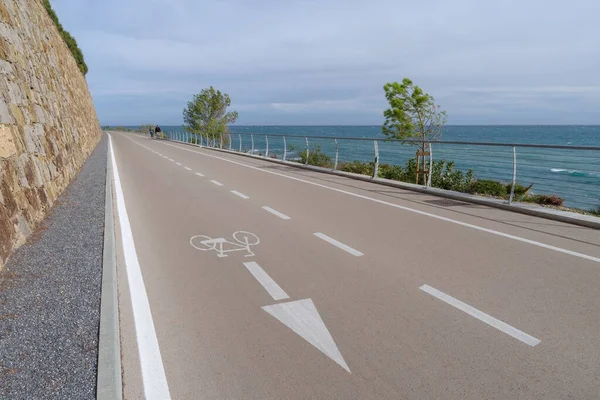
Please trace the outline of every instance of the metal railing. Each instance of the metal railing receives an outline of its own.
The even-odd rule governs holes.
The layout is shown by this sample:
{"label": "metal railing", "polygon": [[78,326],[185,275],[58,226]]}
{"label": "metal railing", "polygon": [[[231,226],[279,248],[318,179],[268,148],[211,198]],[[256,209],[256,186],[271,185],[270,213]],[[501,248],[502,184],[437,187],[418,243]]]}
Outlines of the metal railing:
{"label": "metal railing", "polygon": [[[561,202],[556,197],[564,199],[564,205],[572,208],[597,211],[600,207],[600,147],[446,141],[427,142],[427,152],[431,154],[425,167],[426,175],[420,182],[423,186],[462,191],[504,198],[509,202],[518,201],[529,201],[556,205]],[[331,169],[365,174],[374,177],[386,178],[415,183],[416,175],[412,179],[410,173],[414,167],[411,160],[415,158],[417,147],[423,143],[415,140],[400,140],[380,138],[239,133],[230,133],[209,138],[183,131],[166,132],[169,140],[191,143],[206,147],[211,147],[253,154],[259,156],[299,162]],[[522,191],[529,187],[526,197]],[[471,179],[468,174],[469,170],[473,170]]]}

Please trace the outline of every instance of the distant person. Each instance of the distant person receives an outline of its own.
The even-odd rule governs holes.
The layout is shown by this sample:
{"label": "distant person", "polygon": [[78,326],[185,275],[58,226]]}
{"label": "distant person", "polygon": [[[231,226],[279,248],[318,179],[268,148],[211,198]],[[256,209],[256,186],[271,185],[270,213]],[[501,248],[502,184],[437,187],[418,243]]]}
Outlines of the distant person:
{"label": "distant person", "polygon": [[149,134],[151,138],[154,138],[154,133],[155,133],[153,128],[151,126],[149,129]]}
{"label": "distant person", "polygon": [[155,130],[156,131],[154,131],[157,136],[158,136],[158,133],[162,132],[161,128],[159,127],[161,126],[156,125]]}

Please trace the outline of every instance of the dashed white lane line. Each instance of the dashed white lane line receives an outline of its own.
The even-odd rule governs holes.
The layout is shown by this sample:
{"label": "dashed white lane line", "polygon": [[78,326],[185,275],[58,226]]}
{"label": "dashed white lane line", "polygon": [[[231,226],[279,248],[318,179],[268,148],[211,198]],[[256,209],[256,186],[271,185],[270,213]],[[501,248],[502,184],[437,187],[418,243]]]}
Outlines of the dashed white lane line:
{"label": "dashed white lane line", "polygon": [[197,172],[194,174],[200,177],[204,177],[204,175],[198,172]]}
{"label": "dashed white lane line", "polygon": [[468,314],[493,327],[518,340],[531,346],[535,346],[541,342],[540,340],[521,331],[475,308],[440,291],[428,285],[423,285],[419,289],[452,306]]}
{"label": "dashed white lane line", "polygon": [[276,216],[282,219],[287,220],[291,219],[290,217],[272,208],[267,206],[263,206],[262,208],[267,211]]}
{"label": "dashed white lane line", "polygon": [[315,236],[341,249],[357,257],[358,257],[365,255],[361,252],[351,247],[332,238],[322,233],[318,232],[319,233],[314,233]]}
{"label": "dashed white lane line", "polygon": [[169,158],[169,161],[174,162],[174,160]]}
{"label": "dashed white lane line", "polygon": [[224,186],[223,184],[215,180],[210,180],[210,182],[218,186]]}
{"label": "dashed white lane line", "polygon": [[178,162],[176,162],[176,165],[181,166],[182,166],[182,163]]}
{"label": "dashed white lane line", "polygon": [[183,168],[187,170],[189,171],[193,170],[192,169],[186,166],[186,167]]}
{"label": "dashed white lane line", "polygon": [[285,291],[262,269],[258,263],[254,262],[245,262],[244,265],[254,277],[264,288],[275,301],[279,300],[288,299],[289,297]]}
{"label": "dashed white lane line", "polygon": [[120,225],[125,265],[129,287],[139,355],[140,359],[143,385],[146,399],[171,399],[170,394],[152,315],[140,266],[135,247],[133,235],[131,228],[112,143],[112,138],[109,134],[109,140],[114,182],[119,224]]}
{"label": "dashed white lane line", "polygon": [[249,199],[249,196],[247,196],[244,194],[234,190],[231,190],[231,194],[232,193],[235,195],[244,199]]}

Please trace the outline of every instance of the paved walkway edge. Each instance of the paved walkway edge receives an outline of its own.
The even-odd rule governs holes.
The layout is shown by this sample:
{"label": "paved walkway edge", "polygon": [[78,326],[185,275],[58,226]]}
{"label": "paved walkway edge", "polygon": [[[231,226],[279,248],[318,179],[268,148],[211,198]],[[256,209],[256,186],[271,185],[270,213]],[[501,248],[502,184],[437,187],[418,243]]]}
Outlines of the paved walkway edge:
{"label": "paved walkway edge", "polygon": [[122,400],[122,387],[120,342],[116,268],[115,237],[113,205],[112,182],[113,174],[111,160],[110,146],[108,146],[107,155],[106,192],[104,238],[102,286],[98,357],[97,400]]}
{"label": "paved walkway edge", "polygon": [[509,211],[577,225],[596,229],[600,229],[600,218],[571,212],[552,209],[518,203],[509,204],[503,200],[493,199],[446,190],[433,188],[427,188],[423,186],[386,179],[381,178],[377,178],[319,167],[263,157],[251,154],[223,149],[207,147],[183,142],[169,141],[174,143],[178,143],[195,147],[247,157],[267,161],[297,168],[305,169],[349,178],[423,193],[465,202],[484,205]]}

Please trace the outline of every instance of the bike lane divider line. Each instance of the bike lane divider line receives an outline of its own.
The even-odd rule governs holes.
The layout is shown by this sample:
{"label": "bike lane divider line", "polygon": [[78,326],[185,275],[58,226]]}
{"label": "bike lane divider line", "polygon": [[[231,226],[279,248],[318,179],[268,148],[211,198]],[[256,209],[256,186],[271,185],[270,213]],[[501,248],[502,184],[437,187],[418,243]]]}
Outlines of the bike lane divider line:
{"label": "bike lane divider line", "polygon": [[186,166],[186,167],[183,168],[187,170],[189,171],[193,170],[191,168]]}
{"label": "bike lane divider line", "polygon": [[530,346],[535,346],[541,342],[540,340],[521,331],[516,328],[485,313],[467,304],[428,285],[422,285],[419,289],[444,302],[493,327],[514,338]]}
{"label": "bike lane divider line", "polygon": [[223,184],[215,180],[210,180],[210,182],[218,186],[224,186]]}
{"label": "bike lane divider line", "polygon": [[204,177],[204,175],[198,172],[197,172],[194,174],[200,177]]}
{"label": "bike lane divider line", "polygon": [[230,191],[230,192],[237,196],[242,198],[245,199],[249,199],[249,196],[246,195],[237,191],[233,190]]}
{"label": "bike lane divider line", "polygon": [[288,299],[289,297],[285,291],[270,277],[258,263],[257,264],[255,261],[242,263],[254,277],[263,287],[273,299],[277,301],[279,300]]}
{"label": "bike lane divider line", "polygon": [[291,219],[292,218],[272,208],[267,206],[264,206],[261,208],[272,214],[282,219],[287,220]]}
{"label": "bike lane divider line", "polygon": [[341,249],[357,257],[359,257],[365,255],[361,252],[349,246],[330,237],[322,233],[318,232],[313,235]]}
{"label": "bike lane divider line", "polygon": [[134,321],[142,374],[142,380],[146,399],[171,399],[165,372],[150,306],[136,250],[132,231],[127,211],[111,137],[109,136],[112,166],[119,225],[121,230],[123,252],[125,265],[131,298]]}

